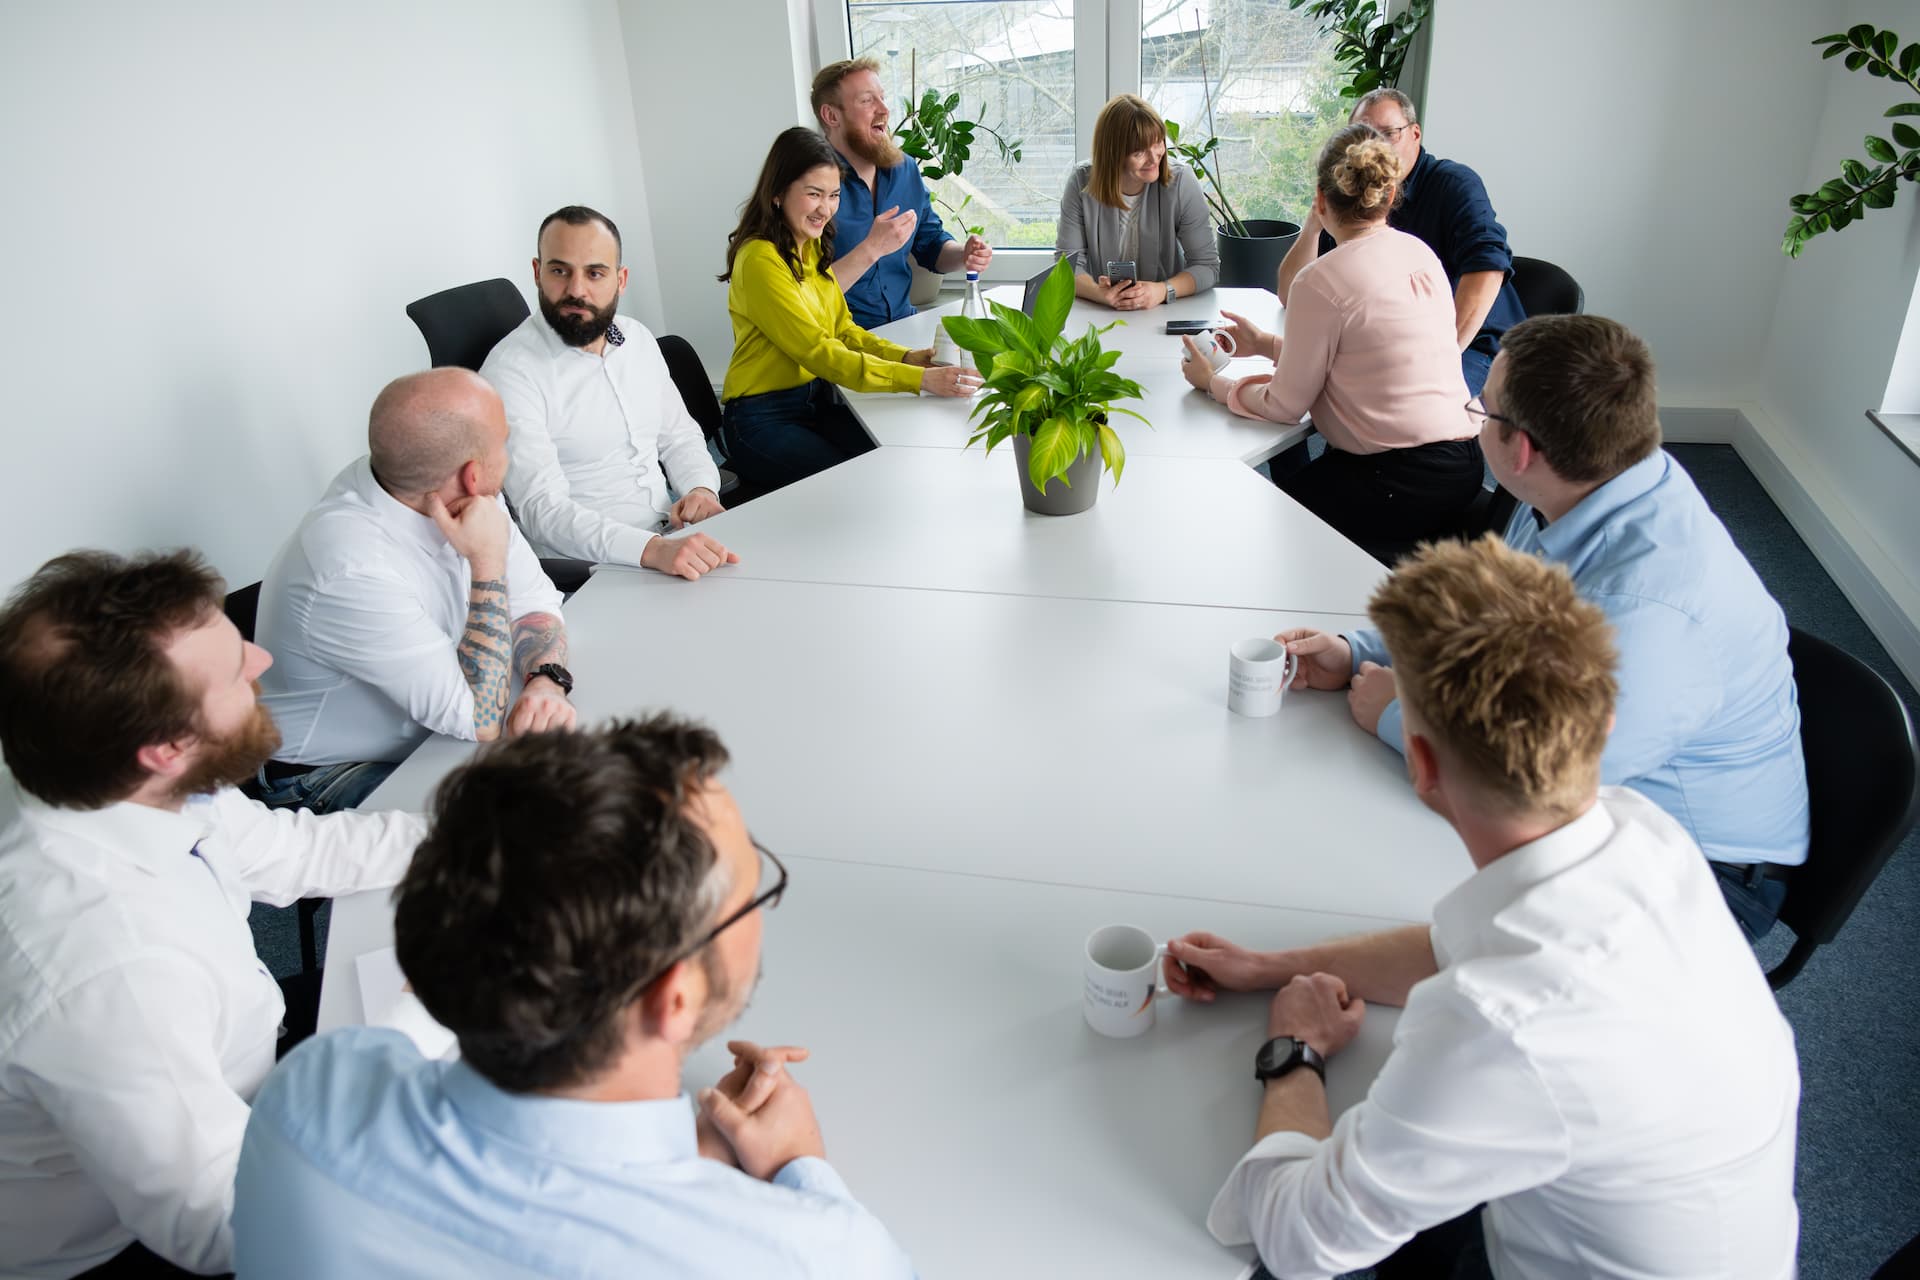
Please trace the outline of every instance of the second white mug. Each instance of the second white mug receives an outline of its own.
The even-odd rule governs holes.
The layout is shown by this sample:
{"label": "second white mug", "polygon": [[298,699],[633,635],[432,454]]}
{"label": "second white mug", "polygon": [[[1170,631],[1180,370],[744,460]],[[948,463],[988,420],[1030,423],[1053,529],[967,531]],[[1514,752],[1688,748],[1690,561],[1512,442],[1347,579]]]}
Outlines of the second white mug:
{"label": "second white mug", "polygon": [[1284,644],[1268,638],[1249,638],[1235,643],[1230,650],[1228,705],[1232,712],[1249,717],[1266,717],[1277,713],[1286,690],[1291,684],[1298,670],[1298,658],[1288,652]]}
{"label": "second white mug", "polygon": [[1154,1025],[1156,997],[1167,990],[1158,986],[1160,961],[1167,949],[1145,930],[1130,925],[1111,925],[1095,930],[1086,941],[1083,1002],[1085,1020],[1097,1033],[1116,1038],[1129,1038],[1144,1033]]}

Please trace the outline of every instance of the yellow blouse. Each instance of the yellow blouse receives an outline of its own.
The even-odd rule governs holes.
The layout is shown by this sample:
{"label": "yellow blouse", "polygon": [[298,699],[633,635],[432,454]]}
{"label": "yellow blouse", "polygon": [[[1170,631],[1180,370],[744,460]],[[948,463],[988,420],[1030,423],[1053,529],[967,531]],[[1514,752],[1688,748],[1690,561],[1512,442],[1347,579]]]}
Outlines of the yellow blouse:
{"label": "yellow blouse", "polygon": [[735,258],[727,297],[735,347],[723,383],[722,400],[798,387],[817,377],[854,391],[919,391],[924,369],[901,362],[909,349],[876,336],[854,324],[836,280],[817,271],[819,241],[809,241],[802,247],[803,279],[796,281],[790,267],[770,241],[756,238],[741,246]]}

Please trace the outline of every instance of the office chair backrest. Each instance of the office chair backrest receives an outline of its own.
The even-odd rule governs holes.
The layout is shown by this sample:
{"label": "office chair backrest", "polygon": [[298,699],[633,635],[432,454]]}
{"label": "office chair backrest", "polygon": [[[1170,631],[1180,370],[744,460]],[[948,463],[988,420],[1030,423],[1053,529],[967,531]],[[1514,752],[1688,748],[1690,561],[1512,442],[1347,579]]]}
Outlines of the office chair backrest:
{"label": "office chair backrest", "polygon": [[1576,280],[1562,268],[1546,260],[1515,256],[1512,260],[1513,268],[1512,282],[1527,316],[1584,313],[1584,292]]}
{"label": "office chair backrest", "polygon": [[705,369],[697,353],[687,340],[677,335],[663,335],[656,340],[670,374],[690,414],[699,424],[708,442],[717,441],[721,426],[722,410]]}
{"label": "office chair backrest", "polygon": [[1792,951],[1768,977],[1776,989],[1792,979],[1815,948],[1833,940],[1891,855],[1914,825],[1920,805],[1920,750],[1907,709],[1888,682],[1860,660],[1827,642],[1794,628],[1790,632],[1789,649],[1798,695],[1810,804],[1811,836],[1807,863],[1790,871],[1779,918],[1797,937]]}
{"label": "office chair backrest", "polygon": [[492,348],[529,315],[529,309],[517,286],[503,277],[441,291],[408,304],[406,311],[426,339],[433,367],[457,366],[477,372]]}
{"label": "office chair backrest", "polygon": [[228,593],[224,601],[224,612],[245,640],[252,641],[255,635],[259,599],[262,583],[258,581]]}

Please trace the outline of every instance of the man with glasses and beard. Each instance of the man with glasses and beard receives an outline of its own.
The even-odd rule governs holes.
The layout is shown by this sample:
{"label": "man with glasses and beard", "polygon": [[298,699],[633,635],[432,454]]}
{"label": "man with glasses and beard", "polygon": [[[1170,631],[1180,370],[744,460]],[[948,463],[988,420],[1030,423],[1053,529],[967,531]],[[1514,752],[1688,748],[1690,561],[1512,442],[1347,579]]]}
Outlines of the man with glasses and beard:
{"label": "man with glasses and beard", "polygon": [[252,901],[280,904],[394,884],[425,829],[417,816],[391,813],[326,817],[270,811],[232,789],[274,753],[280,738],[254,683],[273,659],[243,638],[222,611],[224,584],[195,554],[183,551],[128,560],[96,551],[63,555],[40,568],[0,610],[0,874],[0,1273],[28,1277],[139,1276],[218,1272],[230,1269],[232,1188],[250,1099],[290,1039],[282,1020],[312,1030],[318,975],[281,988],[256,957],[247,919]]}
{"label": "man with glasses and beard", "polygon": [[575,1276],[910,1278],[908,1259],[827,1162],[809,1097],[787,1070],[806,1050],[730,1042],[735,1067],[695,1101],[680,1090],[686,1055],[739,1016],[758,978],[764,910],[778,904],[788,873],[753,837],[719,774],[727,753],[711,731],[665,715],[582,733],[524,738],[493,750],[451,774],[436,793],[430,831],[395,895],[394,934],[399,962],[421,1004],[459,1039],[459,1061],[430,1060],[398,1032],[348,1027],[317,1038],[290,1057],[262,1089],[243,1147],[235,1216],[238,1272],[287,1280],[434,1274],[489,1280],[552,1273],[556,1258]]}
{"label": "man with glasses and beard", "polygon": [[738,558],[704,532],[677,538],[662,536],[721,512],[719,474],[703,436],[674,383],[653,335],[635,320],[615,313],[627,283],[618,229],[607,216],[585,206],[568,206],[549,215],[539,227],[534,272],[540,310],[498,342],[479,371],[501,396],[507,413],[511,462],[507,495],[528,538],[542,555],[639,566],[692,579]]}
{"label": "man with glasses and beard", "polygon": [[970,235],[964,243],[955,242],[934,211],[917,164],[903,153],[889,133],[890,117],[875,58],[833,62],[819,71],[812,84],[811,103],[822,130],[843,161],[840,205],[835,219],[836,246],[844,246],[831,267],[856,323],[867,330],[916,313],[909,300],[914,260],[933,273],[986,270],[993,251],[980,237]]}

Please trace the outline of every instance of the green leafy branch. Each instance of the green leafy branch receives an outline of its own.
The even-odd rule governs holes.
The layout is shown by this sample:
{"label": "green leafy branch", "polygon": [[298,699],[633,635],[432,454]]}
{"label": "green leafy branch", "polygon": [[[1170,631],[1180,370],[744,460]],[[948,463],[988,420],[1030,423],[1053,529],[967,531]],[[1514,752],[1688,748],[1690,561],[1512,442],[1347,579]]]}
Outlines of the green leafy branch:
{"label": "green leafy branch", "polygon": [[[1872,169],[1854,157],[1843,160],[1841,176],[1824,183],[1813,192],[1797,194],[1788,202],[1793,212],[1782,241],[1782,253],[1796,259],[1812,236],[1842,229],[1872,209],[1887,209],[1895,203],[1899,181],[1920,181],[1920,129],[1900,117],[1920,116],[1920,102],[1901,102],[1887,109],[1883,116],[1894,119],[1889,138],[1871,134],[1864,137],[1864,152],[1876,165]],[[1898,81],[1920,96],[1920,43],[1911,43],[1901,50],[1899,37],[1893,30],[1877,30],[1870,24],[1858,24],[1845,33],[1823,36],[1810,43],[1824,47],[1823,60],[1843,55],[1849,72],[1865,68],[1873,77]]]}
{"label": "green leafy branch", "polygon": [[1169,151],[1189,166],[1197,178],[1212,188],[1202,187],[1202,194],[1216,223],[1233,234],[1244,234],[1244,228],[1240,218],[1231,206],[1221,186],[1215,169],[1208,163],[1220,144],[1219,136],[1209,136],[1203,144],[1191,140],[1182,143],[1180,123],[1168,118],[1164,122]]}
{"label": "green leafy branch", "polygon": [[[960,116],[961,95],[954,91],[943,96],[933,87],[916,97],[917,53],[910,55],[909,110],[894,132],[902,151],[919,162],[923,176],[929,180],[961,175],[980,132],[984,132],[993,140],[1002,164],[1016,164],[1022,159],[1023,142],[1020,138],[1009,139],[992,127]],[[972,200],[969,194],[956,206],[935,193],[933,197],[957,217]],[[968,226],[968,234],[983,234],[983,227]]]}
{"label": "green leafy branch", "polygon": [[1135,411],[1117,407],[1115,400],[1143,398],[1141,385],[1112,371],[1121,353],[1103,350],[1098,336],[1122,322],[1090,327],[1079,339],[1061,337],[1074,300],[1074,272],[1065,259],[1057,263],[1039,292],[1032,316],[994,301],[991,316],[978,319],[950,316],[941,321],[958,346],[972,354],[984,380],[970,417],[978,420],[967,445],[984,442],[987,452],[1017,433],[1032,437],[1027,474],[1042,493],[1053,478],[1065,481],[1066,471],[1081,455],[1097,450],[1117,485],[1125,466],[1125,449],[1111,422],[1120,413],[1147,422]]}
{"label": "green leafy branch", "polygon": [[1349,79],[1340,91],[1343,98],[1357,98],[1374,89],[1398,85],[1413,38],[1431,14],[1433,0],[1411,0],[1405,10],[1391,18],[1383,17],[1378,0],[1288,0],[1290,10],[1305,8],[1307,16],[1319,23],[1321,31],[1335,38],[1334,60]]}

